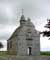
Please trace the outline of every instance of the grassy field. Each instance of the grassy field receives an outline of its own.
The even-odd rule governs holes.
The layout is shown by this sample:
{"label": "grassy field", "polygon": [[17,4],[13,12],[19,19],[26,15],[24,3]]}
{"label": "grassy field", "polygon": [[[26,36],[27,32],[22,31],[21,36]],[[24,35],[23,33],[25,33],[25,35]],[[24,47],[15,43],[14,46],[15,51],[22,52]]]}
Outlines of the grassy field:
{"label": "grassy field", "polygon": [[[42,51],[41,50],[40,55],[43,55],[50,56],[50,51]],[[0,56],[4,56],[9,54],[8,53],[7,51],[0,51]]]}
{"label": "grassy field", "polygon": [[40,55],[45,55],[50,56],[50,51],[42,51],[41,50]]}
{"label": "grassy field", "polygon": [[7,55],[7,51],[0,51],[0,56],[3,56]]}

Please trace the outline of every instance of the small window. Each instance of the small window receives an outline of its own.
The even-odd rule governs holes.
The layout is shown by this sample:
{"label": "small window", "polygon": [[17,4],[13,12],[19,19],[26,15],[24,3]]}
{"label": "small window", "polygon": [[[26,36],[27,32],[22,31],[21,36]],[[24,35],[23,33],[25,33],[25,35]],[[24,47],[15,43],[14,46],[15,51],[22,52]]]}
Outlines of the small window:
{"label": "small window", "polygon": [[26,38],[26,40],[32,40],[32,38]]}
{"label": "small window", "polygon": [[28,31],[26,35],[26,40],[32,40],[32,35],[31,31]]}
{"label": "small window", "polygon": [[29,30],[28,33],[31,33]]}
{"label": "small window", "polygon": [[32,35],[31,34],[27,34],[26,36],[26,40],[32,40]]}

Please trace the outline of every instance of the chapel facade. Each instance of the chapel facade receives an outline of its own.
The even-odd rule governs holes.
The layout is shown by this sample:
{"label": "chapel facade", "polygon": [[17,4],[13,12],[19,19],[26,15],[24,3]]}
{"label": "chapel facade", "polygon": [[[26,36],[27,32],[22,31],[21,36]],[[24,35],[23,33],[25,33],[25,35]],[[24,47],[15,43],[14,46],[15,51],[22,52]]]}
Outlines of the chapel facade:
{"label": "chapel facade", "polygon": [[31,21],[29,17],[27,20],[26,20],[23,14],[20,19],[20,26],[14,31],[12,35],[7,41],[7,49],[9,53],[9,54],[23,56],[32,55],[33,56],[40,55],[40,35],[38,31],[36,30],[34,25]]}

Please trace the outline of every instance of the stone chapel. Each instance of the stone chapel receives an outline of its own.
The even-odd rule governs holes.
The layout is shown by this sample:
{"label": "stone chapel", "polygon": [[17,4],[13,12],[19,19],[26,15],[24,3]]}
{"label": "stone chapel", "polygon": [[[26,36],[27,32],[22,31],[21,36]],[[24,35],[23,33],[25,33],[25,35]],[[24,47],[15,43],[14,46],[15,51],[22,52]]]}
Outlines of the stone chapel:
{"label": "stone chapel", "polygon": [[7,41],[7,49],[9,53],[9,54],[23,56],[31,56],[29,55],[35,56],[40,55],[40,35],[39,31],[36,30],[34,25],[31,21],[29,17],[27,20],[26,20],[24,15],[22,15],[20,19],[20,26],[15,30],[11,36]]}

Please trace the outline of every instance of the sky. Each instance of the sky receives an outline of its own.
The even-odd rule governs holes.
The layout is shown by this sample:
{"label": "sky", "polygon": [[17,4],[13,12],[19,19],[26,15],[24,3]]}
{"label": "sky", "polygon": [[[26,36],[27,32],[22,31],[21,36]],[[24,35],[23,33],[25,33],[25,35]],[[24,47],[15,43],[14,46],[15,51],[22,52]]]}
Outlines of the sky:
{"label": "sky", "polygon": [[[26,19],[29,17],[35,26],[38,31],[43,31],[47,28],[44,28],[45,24],[47,23],[47,19],[50,19],[50,0],[0,0],[0,42],[2,42],[4,46],[4,48],[0,49],[1,50],[7,50],[7,41],[8,39],[12,34],[17,27],[18,25],[19,27],[19,21],[22,14],[22,8],[23,10],[24,8],[24,12],[23,15],[24,14]],[[43,51],[50,51],[50,39],[49,41],[47,37],[43,37],[41,34],[40,39],[40,50]]]}

